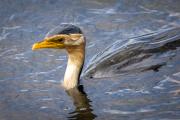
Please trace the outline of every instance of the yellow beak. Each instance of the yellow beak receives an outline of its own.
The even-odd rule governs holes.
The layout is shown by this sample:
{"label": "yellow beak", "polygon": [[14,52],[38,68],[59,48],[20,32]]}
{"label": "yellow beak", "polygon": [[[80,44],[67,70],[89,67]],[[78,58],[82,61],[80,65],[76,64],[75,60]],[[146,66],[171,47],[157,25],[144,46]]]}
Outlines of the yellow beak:
{"label": "yellow beak", "polygon": [[45,38],[43,41],[37,42],[33,44],[32,49],[33,50],[41,49],[46,48],[50,48],[61,49],[65,48],[65,45],[64,44],[57,41],[50,40],[53,38]]}

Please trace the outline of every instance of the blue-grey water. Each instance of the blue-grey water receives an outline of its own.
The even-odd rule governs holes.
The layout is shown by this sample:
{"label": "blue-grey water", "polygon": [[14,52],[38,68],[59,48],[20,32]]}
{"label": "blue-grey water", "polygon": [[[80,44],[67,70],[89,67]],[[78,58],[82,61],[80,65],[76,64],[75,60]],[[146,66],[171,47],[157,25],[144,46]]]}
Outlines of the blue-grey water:
{"label": "blue-grey water", "polygon": [[[180,120],[180,6],[180,0],[73,0],[1,0],[0,3],[0,120],[83,120],[157,120]],[[60,85],[63,79],[67,60],[66,52],[62,50],[55,50],[49,49],[32,52],[31,47],[33,43],[42,40],[50,30],[62,23],[70,23],[78,26],[82,29],[87,40],[85,65],[81,76],[81,80],[84,90],[74,89],[66,92]]]}

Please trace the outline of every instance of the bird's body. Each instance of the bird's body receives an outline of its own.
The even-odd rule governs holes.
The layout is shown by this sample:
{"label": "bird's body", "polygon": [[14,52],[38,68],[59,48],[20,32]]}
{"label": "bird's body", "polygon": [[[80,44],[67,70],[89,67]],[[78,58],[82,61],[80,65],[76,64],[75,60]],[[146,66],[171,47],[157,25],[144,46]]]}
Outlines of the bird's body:
{"label": "bird's body", "polygon": [[79,79],[80,75],[83,65],[85,57],[85,39],[80,29],[80,28],[77,27],[73,25],[69,25],[64,24],[60,26],[59,26],[48,33],[48,34],[43,41],[35,43],[32,48],[33,50],[45,48],[51,48],[62,49],[66,49],[66,50],[68,54],[68,61],[65,74],[64,77],[63,85],[65,89],[69,89],[77,87],[79,83]]}

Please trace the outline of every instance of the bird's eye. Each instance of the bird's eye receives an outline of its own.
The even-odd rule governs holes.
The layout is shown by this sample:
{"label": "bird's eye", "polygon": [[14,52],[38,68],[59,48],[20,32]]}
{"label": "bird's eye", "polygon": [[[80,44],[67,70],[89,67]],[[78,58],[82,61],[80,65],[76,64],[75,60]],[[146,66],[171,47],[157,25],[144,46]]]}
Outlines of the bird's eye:
{"label": "bird's eye", "polygon": [[64,40],[65,39],[61,38],[57,40],[60,42],[63,42]]}

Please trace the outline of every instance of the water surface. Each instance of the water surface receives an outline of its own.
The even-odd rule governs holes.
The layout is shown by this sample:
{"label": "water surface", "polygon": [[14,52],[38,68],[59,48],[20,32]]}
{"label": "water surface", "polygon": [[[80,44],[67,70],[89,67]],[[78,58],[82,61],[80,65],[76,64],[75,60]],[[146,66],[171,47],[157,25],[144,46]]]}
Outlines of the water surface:
{"label": "water surface", "polygon": [[[111,120],[141,120],[166,120],[164,119],[176,120],[180,119],[180,60],[180,0],[148,0],[144,1],[140,0],[78,0],[74,1],[68,0],[64,1],[60,0],[32,0],[26,1],[20,0],[16,1],[10,0],[2,0],[0,3],[0,100],[0,119],[5,120],[57,120],[61,119],[98,120],[104,119]],[[80,27],[83,31],[87,39],[86,54],[86,59],[80,83],[84,85],[79,88],[71,91],[66,91],[60,86],[65,70],[67,58],[65,50],[48,50],[32,51],[31,47],[34,42],[42,40],[48,31],[62,23],[71,23]]]}

